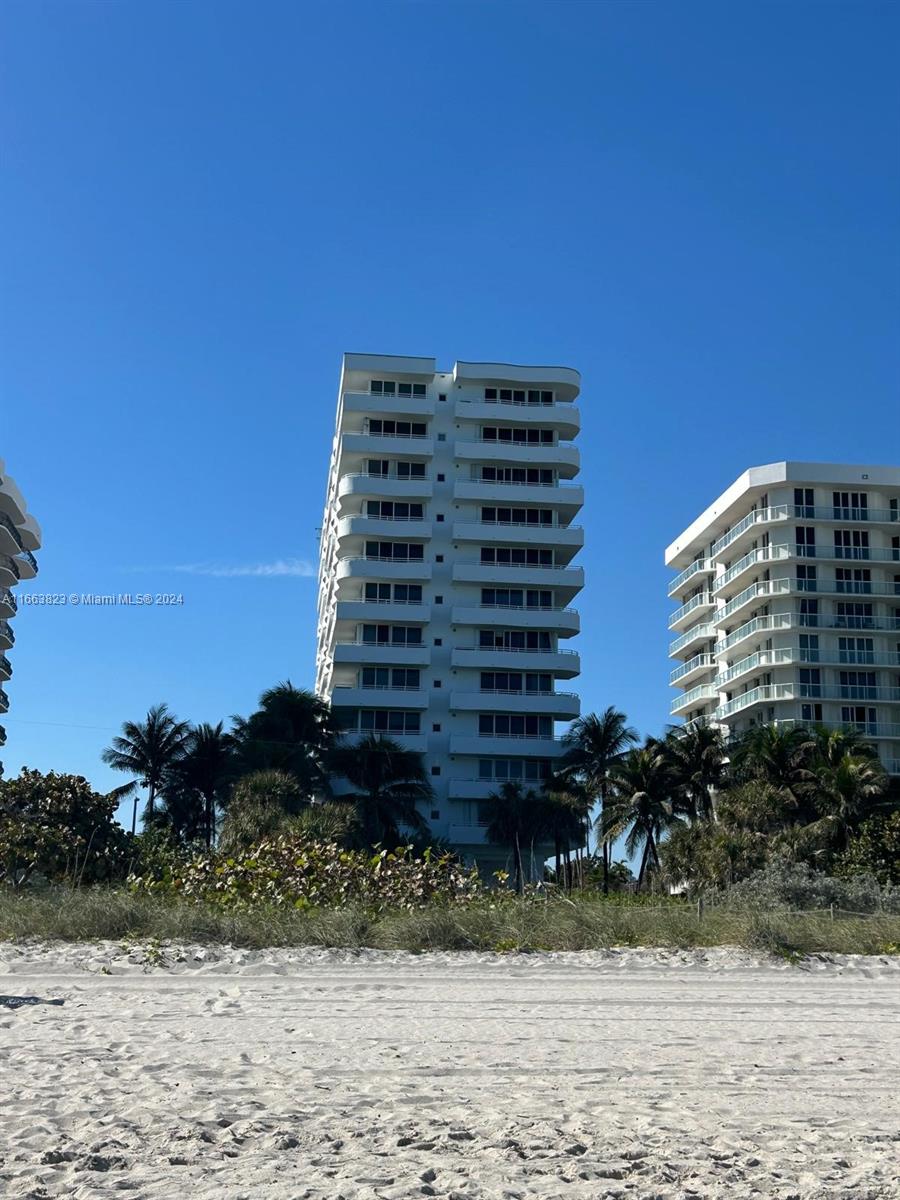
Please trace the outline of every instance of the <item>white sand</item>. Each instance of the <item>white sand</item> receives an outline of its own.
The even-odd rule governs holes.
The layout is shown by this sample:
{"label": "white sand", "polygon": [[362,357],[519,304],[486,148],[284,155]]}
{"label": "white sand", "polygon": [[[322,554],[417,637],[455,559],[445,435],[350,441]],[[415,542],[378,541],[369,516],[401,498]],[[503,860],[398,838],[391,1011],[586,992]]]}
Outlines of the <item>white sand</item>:
{"label": "white sand", "polygon": [[282,1200],[435,1196],[448,1198],[765,1197],[900,1197],[900,960],[844,957],[793,967],[730,950],[695,952],[632,951],[523,956],[218,950],[183,947],[156,953],[107,945],[0,946],[0,995],[62,999],[63,1005],[0,1006],[0,1196]]}

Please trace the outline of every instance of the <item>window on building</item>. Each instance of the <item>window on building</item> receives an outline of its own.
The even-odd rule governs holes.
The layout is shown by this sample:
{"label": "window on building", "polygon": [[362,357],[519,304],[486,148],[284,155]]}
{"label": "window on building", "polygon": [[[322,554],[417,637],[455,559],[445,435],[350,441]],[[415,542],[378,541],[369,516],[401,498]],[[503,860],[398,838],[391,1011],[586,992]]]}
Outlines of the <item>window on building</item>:
{"label": "window on building", "polygon": [[871,593],[872,589],[870,568],[851,568],[837,567],[835,573],[836,591],[842,593]]}
{"label": "window on building", "polygon": [[795,516],[804,519],[814,519],[815,515],[814,504],[814,489],[794,488],[794,496]]}
{"label": "window on building", "polygon": [[800,634],[799,639],[800,660],[807,662],[819,662],[819,635]]}
{"label": "window on building", "polygon": [[479,717],[479,736],[526,738],[553,737],[553,717],[539,714],[521,714],[481,713]]}
{"label": "window on building", "polygon": [[853,520],[868,519],[868,495],[864,492],[855,492],[833,491],[833,515],[836,520]]}
{"label": "window on building", "polygon": [[815,528],[812,526],[800,526],[796,528],[796,547],[797,555],[801,557],[815,557],[816,553],[815,536]]}
{"label": "window on building", "polygon": [[835,529],[834,534],[834,553],[836,558],[851,559],[866,559],[870,558],[869,533],[863,530],[848,530]]}

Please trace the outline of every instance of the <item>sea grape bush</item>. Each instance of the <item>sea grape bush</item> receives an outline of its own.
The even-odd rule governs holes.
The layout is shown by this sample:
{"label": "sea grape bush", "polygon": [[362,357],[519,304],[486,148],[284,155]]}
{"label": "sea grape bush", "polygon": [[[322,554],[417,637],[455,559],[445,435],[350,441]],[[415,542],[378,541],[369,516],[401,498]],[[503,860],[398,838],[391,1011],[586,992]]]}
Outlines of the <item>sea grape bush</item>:
{"label": "sea grape bush", "polygon": [[350,902],[374,911],[420,908],[430,904],[460,904],[480,896],[483,889],[476,870],[464,867],[451,854],[426,851],[416,858],[411,847],[369,852],[344,849],[336,843],[309,840],[287,835],[267,839],[247,853],[236,855],[209,852],[189,857],[160,858],[153,868],[131,876],[129,882],[133,889],[226,907],[291,906],[298,908],[339,906]]}

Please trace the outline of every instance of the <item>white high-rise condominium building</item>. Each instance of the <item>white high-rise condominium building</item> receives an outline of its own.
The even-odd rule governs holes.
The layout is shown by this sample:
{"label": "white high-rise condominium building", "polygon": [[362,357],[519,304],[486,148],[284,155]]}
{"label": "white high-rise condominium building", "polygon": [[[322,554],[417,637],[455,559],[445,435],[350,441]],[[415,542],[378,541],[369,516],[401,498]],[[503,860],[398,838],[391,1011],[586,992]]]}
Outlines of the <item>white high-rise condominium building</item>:
{"label": "white high-rise condominium building", "polygon": [[579,629],[579,615],[569,606],[583,585],[583,569],[572,562],[583,543],[583,531],[573,524],[584,498],[576,482],[579,373],[573,369],[461,362],[441,373],[431,358],[346,354],[343,363],[320,549],[317,692],[332,703],[350,733],[381,732],[424,754],[436,798],[425,815],[433,832],[483,864],[502,856],[485,844],[483,799],[509,779],[537,788],[561,750],[557,724],[579,716],[579,699],[568,689],[579,672],[579,656],[565,644]]}
{"label": "white high-rise condominium building", "polygon": [[737,734],[761,723],[816,723],[831,727],[852,726],[867,734],[891,774],[900,774],[900,468],[782,462],[749,469],[667,548],[665,562],[679,572],[669,585],[669,594],[678,605],[668,624],[674,635],[669,654],[677,662],[669,680],[679,691],[670,710],[686,722],[704,717]]}
{"label": "white high-rise condominium building", "polygon": [[[40,547],[40,528],[34,518],[28,514],[23,496],[11,476],[6,474],[4,463],[0,459],[0,715],[8,711],[9,703],[4,686],[12,674],[12,667],[6,653],[13,647],[15,636],[10,621],[16,615],[17,605],[12,589],[20,580],[33,578],[37,573],[37,564],[32,551]],[[6,743],[6,731],[0,723],[0,747]]]}

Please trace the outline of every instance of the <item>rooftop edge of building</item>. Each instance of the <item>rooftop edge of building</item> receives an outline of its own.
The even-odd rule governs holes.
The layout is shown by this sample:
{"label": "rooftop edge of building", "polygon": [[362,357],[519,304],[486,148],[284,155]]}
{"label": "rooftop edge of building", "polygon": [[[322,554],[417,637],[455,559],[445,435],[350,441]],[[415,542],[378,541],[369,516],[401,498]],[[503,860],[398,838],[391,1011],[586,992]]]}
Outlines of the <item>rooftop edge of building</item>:
{"label": "rooftop edge of building", "polygon": [[785,460],[748,468],[665,549],[664,562],[668,566],[700,537],[707,541],[720,528],[723,532],[738,514],[741,503],[749,492],[787,482],[799,484],[837,484],[900,487],[900,466],[823,463]]}
{"label": "rooftop edge of building", "polygon": [[428,357],[383,355],[346,352],[343,356],[343,370],[345,374],[351,372],[389,372],[399,375],[433,378],[437,374],[446,374],[455,382],[502,382],[527,384],[554,383],[560,391],[560,400],[574,400],[580,392],[581,376],[577,369],[566,366],[509,364],[505,363],[457,361],[449,372],[437,372],[436,358]]}

